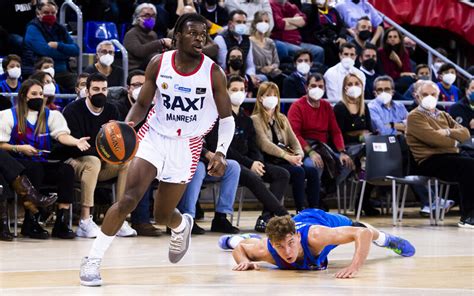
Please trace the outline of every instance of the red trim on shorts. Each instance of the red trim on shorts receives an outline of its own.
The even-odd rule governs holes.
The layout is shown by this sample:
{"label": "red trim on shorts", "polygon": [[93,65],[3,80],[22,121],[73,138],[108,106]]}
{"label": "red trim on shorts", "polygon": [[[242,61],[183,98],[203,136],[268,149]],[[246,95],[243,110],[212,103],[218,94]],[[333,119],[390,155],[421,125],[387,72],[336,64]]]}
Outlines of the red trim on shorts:
{"label": "red trim on shorts", "polygon": [[196,171],[197,167],[200,157],[203,143],[202,141],[203,137],[195,137],[189,139],[189,147],[191,152],[192,158],[192,162],[190,168],[190,176],[187,181],[187,183],[191,181]]}
{"label": "red trim on shorts", "polygon": [[200,69],[204,61],[204,54],[201,53],[201,60],[198,66],[192,71],[188,73],[184,73],[178,70],[175,65],[175,56],[177,51],[172,52],[171,63],[173,69],[178,75],[183,76],[190,76],[198,72]]}

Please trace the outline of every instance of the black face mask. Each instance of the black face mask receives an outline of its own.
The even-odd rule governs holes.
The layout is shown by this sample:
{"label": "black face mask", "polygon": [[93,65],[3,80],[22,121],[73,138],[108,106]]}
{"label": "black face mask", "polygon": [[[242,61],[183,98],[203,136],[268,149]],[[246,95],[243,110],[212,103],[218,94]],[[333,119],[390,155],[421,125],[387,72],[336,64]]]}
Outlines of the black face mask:
{"label": "black face mask", "polygon": [[240,70],[242,67],[243,63],[242,59],[238,58],[239,59],[231,59],[229,62],[230,66],[235,70]]}
{"label": "black face mask", "polygon": [[209,6],[213,6],[217,4],[217,0],[206,0],[207,5]]}
{"label": "black face mask", "polygon": [[397,53],[399,52],[401,48],[401,44],[399,43],[400,44],[393,45],[387,44],[389,50],[395,51]]}
{"label": "black face mask", "polygon": [[376,63],[375,59],[371,58],[371,59],[366,60],[362,62],[362,65],[366,70],[371,71],[375,68]]}
{"label": "black face mask", "polygon": [[40,111],[43,105],[44,100],[42,99],[44,98],[32,98],[27,101],[27,105],[29,109],[36,111]]}
{"label": "black face mask", "polygon": [[352,0],[353,3],[358,4],[360,1],[361,0]]}
{"label": "black face mask", "polygon": [[92,105],[98,108],[101,108],[105,106],[107,97],[102,93],[97,93],[99,94],[95,94],[92,96],[90,98]]}
{"label": "black face mask", "polygon": [[363,30],[358,33],[358,37],[362,40],[365,41],[369,39],[372,35],[372,34],[373,33],[368,30]]}
{"label": "black face mask", "polygon": [[413,58],[413,56],[415,52],[415,48],[409,47],[408,46],[407,50],[411,58],[412,56]]}

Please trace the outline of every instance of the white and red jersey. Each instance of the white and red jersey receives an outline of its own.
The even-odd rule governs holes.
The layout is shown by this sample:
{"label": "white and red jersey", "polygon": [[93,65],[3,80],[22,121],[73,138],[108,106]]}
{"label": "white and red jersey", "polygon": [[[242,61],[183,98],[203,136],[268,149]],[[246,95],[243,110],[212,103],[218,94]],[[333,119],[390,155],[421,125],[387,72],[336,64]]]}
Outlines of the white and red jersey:
{"label": "white and red jersey", "polygon": [[202,53],[200,64],[195,70],[190,73],[182,73],[177,70],[175,64],[175,58],[176,50],[163,53],[156,81],[157,88],[154,100],[155,100],[154,114],[151,115],[147,122],[148,132],[155,132],[163,136],[173,138],[191,138],[204,136],[212,127],[218,117],[218,113],[213,94],[212,85],[212,69],[215,63],[209,58]]}

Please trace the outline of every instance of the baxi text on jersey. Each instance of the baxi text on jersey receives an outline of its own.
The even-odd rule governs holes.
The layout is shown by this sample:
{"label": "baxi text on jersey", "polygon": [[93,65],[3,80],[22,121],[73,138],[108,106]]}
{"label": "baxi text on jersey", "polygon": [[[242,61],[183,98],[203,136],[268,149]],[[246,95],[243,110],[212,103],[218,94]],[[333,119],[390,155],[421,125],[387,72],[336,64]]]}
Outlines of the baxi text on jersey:
{"label": "baxi text on jersey", "polygon": [[176,110],[181,110],[186,112],[193,111],[193,110],[197,111],[203,108],[205,96],[198,98],[189,98],[187,97],[175,96],[172,101],[170,96],[165,94],[162,94],[163,100],[163,106],[167,109]]}
{"label": "baxi text on jersey", "polygon": [[192,115],[178,115],[170,113],[167,113],[166,116],[166,120],[169,121],[175,121],[188,123],[192,122],[197,121],[197,116],[196,114]]}

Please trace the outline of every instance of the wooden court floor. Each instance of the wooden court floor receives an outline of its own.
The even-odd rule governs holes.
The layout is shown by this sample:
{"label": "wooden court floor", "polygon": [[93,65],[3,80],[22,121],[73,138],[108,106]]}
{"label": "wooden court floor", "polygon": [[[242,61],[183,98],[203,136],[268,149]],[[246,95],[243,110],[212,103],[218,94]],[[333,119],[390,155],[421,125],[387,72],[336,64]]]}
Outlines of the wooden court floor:
{"label": "wooden court floor", "polygon": [[[173,265],[167,259],[169,237],[165,235],[158,238],[116,238],[104,259],[102,273],[104,286],[96,288],[80,286],[78,277],[80,260],[87,252],[92,243],[90,239],[61,240],[53,239],[43,241],[19,238],[13,243],[0,242],[0,295],[178,295],[369,295],[474,295],[474,231],[457,228],[458,216],[448,216],[443,226],[429,226],[429,219],[419,218],[413,208],[401,227],[391,227],[389,216],[364,220],[383,230],[405,237],[413,243],[417,249],[416,256],[409,258],[403,258],[387,250],[373,246],[366,264],[355,279],[336,280],[333,273],[349,264],[353,253],[353,245],[340,246],[330,254],[328,271],[282,271],[274,269],[271,265],[263,265],[259,271],[236,272],[231,270],[234,264],[230,253],[219,250],[216,243],[219,234],[210,233],[200,236],[194,236],[190,250],[179,264]],[[252,231],[258,212],[244,212],[240,228],[244,232]],[[198,223],[209,230],[212,214],[207,212],[205,221]]]}

